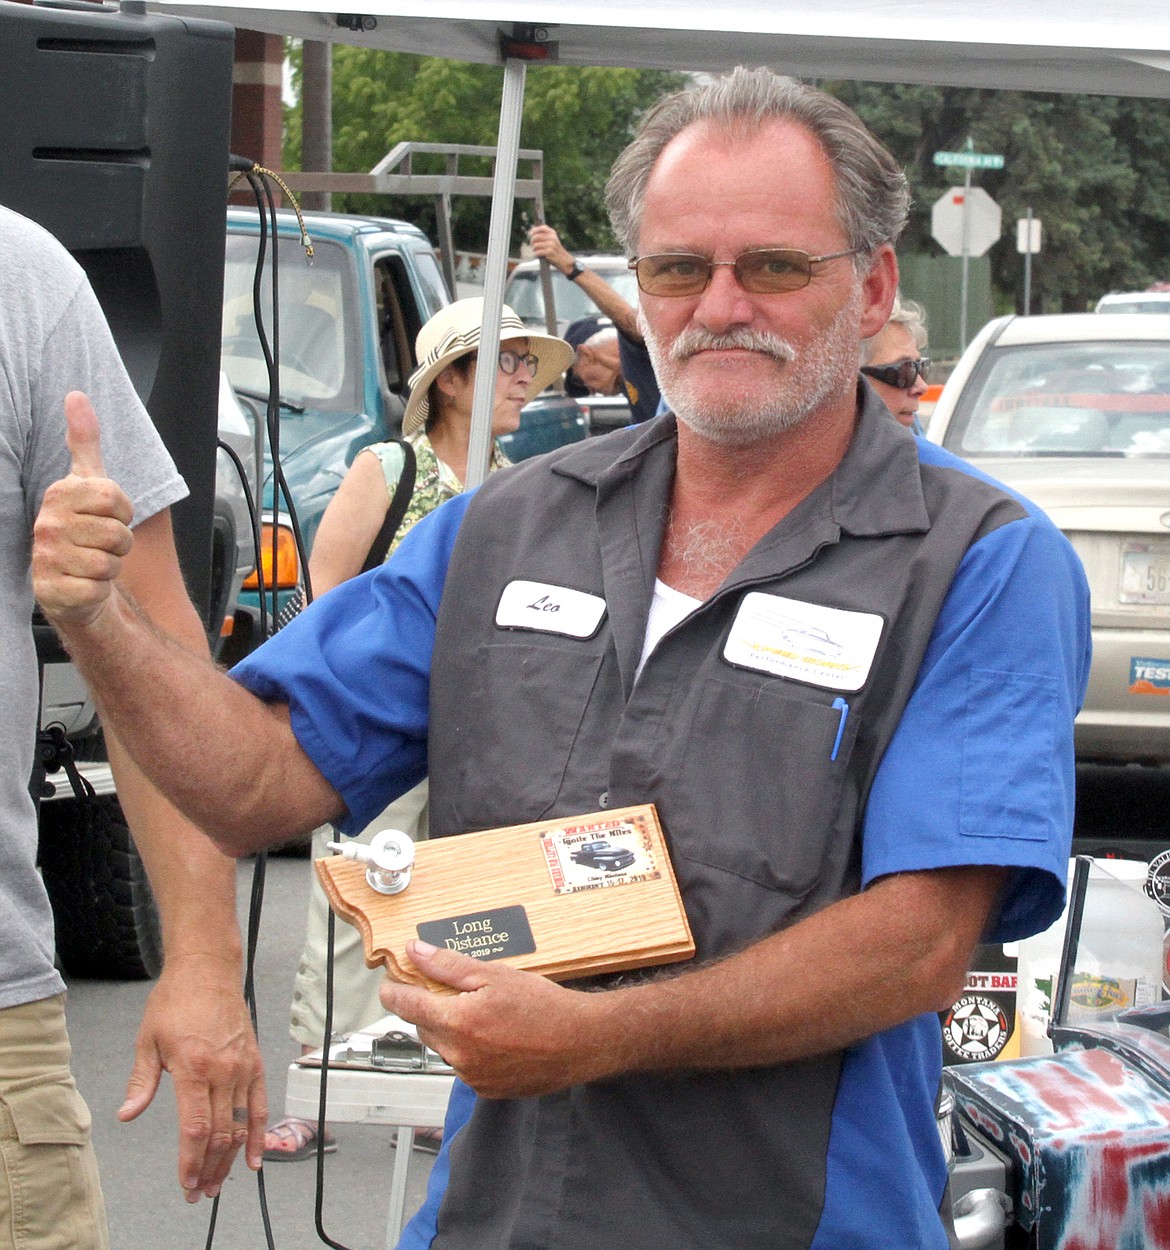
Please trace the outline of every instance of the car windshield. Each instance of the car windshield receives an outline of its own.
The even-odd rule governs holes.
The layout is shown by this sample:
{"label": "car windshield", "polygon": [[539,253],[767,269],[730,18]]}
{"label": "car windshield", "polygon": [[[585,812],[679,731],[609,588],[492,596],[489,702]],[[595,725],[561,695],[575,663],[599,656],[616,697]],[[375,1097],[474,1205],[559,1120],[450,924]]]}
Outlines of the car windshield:
{"label": "car windshield", "polygon": [[[327,241],[315,240],[312,260],[308,262],[298,239],[279,239],[280,345],[279,394],[296,404],[337,411],[359,409],[359,370],[353,355],[360,338],[358,328],[351,324],[357,297],[346,288],[351,281],[344,248]],[[233,386],[251,394],[268,394],[268,374],[254,319],[252,293],[257,247],[257,235],[229,232],[226,243],[225,276],[222,330],[222,367]],[[271,269],[268,265],[261,285],[266,333],[271,337]]]}
{"label": "car windshield", "polygon": [[1170,344],[1159,341],[1095,341],[1063,344],[1037,344],[995,348],[989,351],[964,389],[959,408],[944,437],[944,445],[964,456],[1170,456]]}
{"label": "car windshield", "polygon": [[1170,296],[1143,297],[1138,296],[1128,300],[1107,298],[1100,301],[1095,311],[1101,313],[1140,313],[1165,314],[1170,311]]}
{"label": "car windshield", "polygon": [[[538,267],[515,271],[508,287],[506,301],[525,324],[535,328],[545,326],[544,300]],[[553,293],[558,324],[561,328],[579,319],[598,314],[598,308],[581,288],[558,271],[552,270]],[[636,278],[633,272],[624,268],[612,270],[607,268],[596,270],[628,303],[637,304]]]}

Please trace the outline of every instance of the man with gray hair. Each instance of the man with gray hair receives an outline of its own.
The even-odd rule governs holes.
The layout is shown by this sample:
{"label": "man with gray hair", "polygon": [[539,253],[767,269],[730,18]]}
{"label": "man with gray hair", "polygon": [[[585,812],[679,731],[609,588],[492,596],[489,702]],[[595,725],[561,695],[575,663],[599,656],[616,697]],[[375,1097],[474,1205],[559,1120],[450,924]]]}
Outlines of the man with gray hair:
{"label": "man with gray hair", "polygon": [[1040,512],[899,427],[857,378],[857,344],[886,324],[898,281],[893,245],[908,210],[905,180],[891,157],[840,102],[762,70],[742,70],[656,105],[614,170],[608,202],[640,283],[640,318],[673,414],[515,466],[416,525],[389,564],[326,595],[226,678],[166,649],[108,580],[127,541],[94,477],[85,428],[72,431],[83,472],[58,485],[51,532],[77,538],[38,552],[38,594],[142,765],[223,845],[241,853],[329,820],[352,832],[427,771],[433,837],[651,802],[659,812],[698,953],[693,964],[559,985],[510,966],[410,942],[413,963],[451,995],[387,981],[381,995],[461,1076],[428,1211],[411,1236],[441,1250],[757,1250],[761,1247],[945,1249],[945,1161],[932,1114],[942,1068],[938,1013],[958,996],[975,942],[1016,939],[1044,928],[1061,914],[1072,821],[1072,724],[1087,676],[1088,593],[1073,550]]}

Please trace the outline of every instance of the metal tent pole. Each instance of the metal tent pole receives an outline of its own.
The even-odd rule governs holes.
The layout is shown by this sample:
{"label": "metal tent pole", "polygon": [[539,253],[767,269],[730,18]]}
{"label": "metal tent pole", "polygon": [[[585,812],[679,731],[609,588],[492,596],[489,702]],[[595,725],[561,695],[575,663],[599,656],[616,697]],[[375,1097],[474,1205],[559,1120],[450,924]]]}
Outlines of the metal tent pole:
{"label": "metal tent pole", "polygon": [[964,192],[962,222],[962,255],[960,309],[960,352],[965,351],[968,343],[968,308],[969,286],[970,236],[970,208],[971,174],[970,166],[964,169]]}
{"label": "metal tent pole", "polygon": [[482,484],[487,473],[492,438],[491,430],[496,374],[494,345],[498,343],[513,210],[513,194],[516,177],[526,70],[526,61],[508,57],[504,62],[504,75],[485,275],[484,314],[481,335],[482,350],[473,395],[473,411],[468,453],[466,486],[470,489]]}

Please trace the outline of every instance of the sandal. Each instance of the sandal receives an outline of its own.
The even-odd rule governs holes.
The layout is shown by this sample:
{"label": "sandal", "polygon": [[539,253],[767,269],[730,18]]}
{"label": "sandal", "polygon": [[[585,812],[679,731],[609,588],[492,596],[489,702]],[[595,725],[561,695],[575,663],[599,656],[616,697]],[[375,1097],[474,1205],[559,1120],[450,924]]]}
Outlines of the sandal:
{"label": "sandal", "polygon": [[[443,1128],[427,1127],[421,1127],[414,1130],[413,1149],[438,1156],[442,1143],[443,1137]],[[393,1139],[394,1145],[398,1142],[396,1132]]]}
{"label": "sandal", "polygon": [[[286,1161],[299,1161],[315,1155],[317,1151],[317,1129],[315,1123],[297,1117],[285,1117],[266,1130],[263,1160],[271,1162]],[[337,1142],[326,1129],[323,1136],[323,1153],[334,1153],[337,1149]]]}

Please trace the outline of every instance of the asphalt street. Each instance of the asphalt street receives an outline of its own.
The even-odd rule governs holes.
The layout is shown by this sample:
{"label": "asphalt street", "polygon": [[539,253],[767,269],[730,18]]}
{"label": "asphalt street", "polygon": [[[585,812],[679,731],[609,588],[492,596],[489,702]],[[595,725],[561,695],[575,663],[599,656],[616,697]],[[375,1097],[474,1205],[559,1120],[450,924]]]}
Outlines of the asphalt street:
{"label": "asphalt street", "polygon": [[[151,983],[70,982],[68,1015],[77,1081],[91,1108],[113,1250],[195,1250],[207,1244],[211,1203],[187,1204],[177,1183],[177,1118],[168,1076],[152,1107],[134,1124],[122,1125],[116,1118],[131,1066],[133,1041]],[[288,1008],[302,937],[310,868],[308,859],[272,855],[268,865],[256,965],[259,1032],[266,1065],[270,1106],[282,1114],[287,1066],[298,1049],[288,1037]],[[323,1226],[329,1238],[352,1250],[382,1250],[387,1240],[387,1209],[393,1154],[392,1127],[338,1124],[334,1129],[340,1149],[325,1159]],[[324,1244],[315,1232],[316,1161],[266,1165],[263,1175],[273,1243],[277,1250],[307,1250]],[[220,1250],[259,1250],[267,1245],[256,1177],[239,1161],[221,1196],[212,1245]],[[408,1212],[421,1202],[432,1156],[414,1150],[407,1194]],[[241,928],[245,925],[254,863],[249,860],[240,864]]]}

